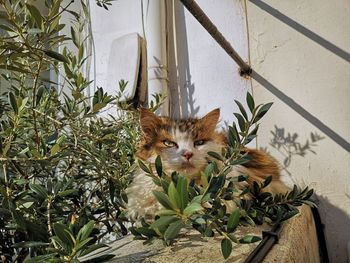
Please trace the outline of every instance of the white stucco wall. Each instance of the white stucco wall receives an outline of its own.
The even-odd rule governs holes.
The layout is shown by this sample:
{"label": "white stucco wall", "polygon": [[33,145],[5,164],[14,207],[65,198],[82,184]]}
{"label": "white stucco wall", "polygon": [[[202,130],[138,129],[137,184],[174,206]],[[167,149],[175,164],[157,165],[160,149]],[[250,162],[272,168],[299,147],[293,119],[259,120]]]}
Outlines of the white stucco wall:
{"label": "white stucco wall", "polygon": [[107,84],[108,82],[108,64],[110,63],[110,59],[111,47],[113,41],[125,35],[136,32],[142,35],[142,24],[141,5],[141,1],[137,0],[119,0],[112,3],[112,5],[108,7],[108,11],[103,8],[98,7],[93,1],[90,3],[91,17],[92,31],[94,39],[95,48],[94,53],[95,53],[94,57],[96,60],[91,62],[96,64],[96,76],[94,70],[94,66],[91,67],[91,78],[95,80],[97,87],[102,87],[109,93],[114,94],[118,89],[118,82],[113,86]]}
{"label": "white stucco wall", "polygon": [[[202,116],[211,110],[218,107],[221,108],[222,124],[226,121],[230,122],[234,119],[233,112],[238,110],[234,102],[235,98],[245,103],[245,95],[250,86],[249,81],[240,77],[238,73],[238,67],[235,63],[197,21],[183,6],[179,1],[175,1],[174,9],[175,21],[171,26],[175,25],[176,38],[173,45],[170,40],[169,71],[171,95],[172,102],[171,105],[171,112],[174,117],[184,117],[196,115]],[[246,36],[244,9],[243,3],[239,1],[225,0],[218,1],[210,0],[196,1],[206,14],[230,43],[243,58],[248,61],[247,34]],[[173,40],[174,26],[169,29],[170,39]]]}
{"label": "white stucco wall", "polygon": [[[248,14],[251,60],[252,66],[256,72],[253,83],[254,96],[259,102],[274,101],[274,105],[262,123],[258,140],[258,146],[267,148],[286,168],[283,174],[290,174],[294,181],[302,185],[311,185],[317,192],[322,220],[324,224],[331,262],[347,262],[346,244],[350,239],[350,107],[350,2],[346,0],[331,1],[323,0],[268,1],[250,0],[248,4]],[[311,152],[307,150],[304,156],[297,155],[294,146],[288,149],[293,153],[290,162],[282,163],[290,153],[282,147],[291,145],[281,137],[287,137],[287,133],[297,134],[295,141],[303,146],[309,140]],[[275,132],[275,124],[279,129],[279,142],[283,145],[278,151],[269,144],[273,136],[271,131]],[[311,144],[310,134],[315,132],[325,138]]]}
{"label": "white stucco wall", "polygon": [[[212,109],[220,107],[222,114],[222,125],[233,120],[233,112],[238,110],[234,103],[234,98],[245,102],[245,94],[250,86],[248,81],[238,76],[238,67],[232,60],[182,5],[179,1],[167,0],[168,43],[169,53],[168,61],[169,81],[170,114],[175,117],[202,116]],[[108,11],[91,4],[91,12],[92,24],[95,46],[95,53],[97,69],[95,81],[97,86],[101,86],[109,92],[114,92],[115,88],[107,85],[108,60],[114,59],[109,57],[112,41],[124,35],[136,32],[143,36],[141,6],[141,0],[120,0],[113,3]],[[221,0],[219,6],[217,1],[211,0],[196,1],[227,39],[234,46],[244,59],[248,60],[247,35],[246,35],[243,4],[239,2],[230,0]],[[145,30],[147,33],[147,12],[148,0],[143,0],[144,8]]]}

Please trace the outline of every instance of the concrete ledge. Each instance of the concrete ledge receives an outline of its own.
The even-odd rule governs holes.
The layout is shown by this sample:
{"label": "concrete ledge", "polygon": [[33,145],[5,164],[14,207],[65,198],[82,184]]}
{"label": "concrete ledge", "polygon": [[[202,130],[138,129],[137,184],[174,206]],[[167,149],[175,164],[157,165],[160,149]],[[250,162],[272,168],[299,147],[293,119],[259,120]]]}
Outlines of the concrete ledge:
{"label": "concrete ledge", "polygon": [[[165,247],[161,240],[157,240],[150,244],[146,244],[141,240],[133,240],[133,236],[129,235],[112,243],[109,248],[100,250],[95,254],[113,254],[116,256],[108,262],[117,263],[137,263],[141,262],[152,263],[168,263],[177,262],[190,263],[199,262],[203,263],[222,262],[244,262],[247,257],[254,249],[259,244],[234,244],[231,256],[226,260],[222,257],[220,246],[221,237],[207,238],[201,236],[198,232],[191,230],[182,235],[173,246]],[[299,262],[316,263],[320,262],[319,256],[317,236],[311,209],[306,206],[300,207],[300,213],[284,224],[278,244],[274,245],[266,257],[263,262]],[[252,234],[261,236],[262,230],[268,230],[270,226],[260,226],[258,227],[242,227],[238,229],[237,236]]]}

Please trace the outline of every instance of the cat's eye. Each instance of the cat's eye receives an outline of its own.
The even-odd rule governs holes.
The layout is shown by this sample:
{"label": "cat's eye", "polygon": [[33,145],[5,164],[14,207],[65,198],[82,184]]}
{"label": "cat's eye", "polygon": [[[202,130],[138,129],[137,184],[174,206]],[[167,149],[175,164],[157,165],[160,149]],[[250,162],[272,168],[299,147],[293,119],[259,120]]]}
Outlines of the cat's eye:
{"label": "cat's eye", "polygon": [[165,146],[170,147],[175,147],[178,145],[176,143],[169,140],[164,140],[163,143]]}
{"label": "cat's eye", "polygon": [[194,145],[197,146],[203,145],[205,142],[205,140],[198,140],[194,142]]}

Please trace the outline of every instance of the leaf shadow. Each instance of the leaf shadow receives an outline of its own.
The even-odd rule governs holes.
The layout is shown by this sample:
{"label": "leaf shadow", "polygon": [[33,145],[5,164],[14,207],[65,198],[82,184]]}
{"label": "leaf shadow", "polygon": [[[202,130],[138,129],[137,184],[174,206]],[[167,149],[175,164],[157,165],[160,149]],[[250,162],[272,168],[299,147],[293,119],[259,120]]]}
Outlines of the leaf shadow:
{"label": "leaf shadow", "polygon": [[[294,158],[298,156],[303,157],[311,153],[313,154],[317,154],[316,149],[319,141],[326,138],[315,132],[311,132],[308,139],[301,141],[298,133],[294,132],[289,132],[284,129],[286,128],[279,127],[275,125],[273,130],[269,131],[272,135],[270,140],[269,145],[277,151],[283,159],[281,163],[281,170],[285,172],[295,184],[296,182],[292,177],[292,173],[288,170]],[[268,147],[262,148],[261,149],[268,153]]]}

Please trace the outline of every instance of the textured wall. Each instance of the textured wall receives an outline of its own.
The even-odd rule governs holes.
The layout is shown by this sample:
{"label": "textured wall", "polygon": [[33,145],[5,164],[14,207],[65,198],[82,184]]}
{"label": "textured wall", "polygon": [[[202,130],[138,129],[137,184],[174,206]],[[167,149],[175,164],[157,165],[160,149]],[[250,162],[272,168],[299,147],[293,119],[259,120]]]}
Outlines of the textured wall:
{"label": "textured wall", "polygon": [[261,126],[258,142],[258,147],[265,147],[282,162],[287,181],[291,179],[301,185],[310,185],[316,190],[320,203],[320,211],[325,228],[329,252],[332,262],[347,262],[346,244],[350,239],[350,116],[349,100],[350,96],[350,2],[346,0],[331,1],[323,0],[268,1],[250,0],[248,4],[248,14],[251,60],[253,68],[255,69],[253,87],[255,98],[261,102],[274,101],[274,105]]}
{"label": "textured wall", "polygon": [[[249,81],[240,77],[238,73],[238,67],[235,63],[196,20],[182,5],[179,1],[174,1],[174,5],[169,5],[169,70],[171,101],[171,112],[174,117],[184,116],[202,115],[215,108],[221,107],[222,123],[233,120],[233,112],[238,110],[234,103],[234,98],[244,102],[246,92],[250,87]],[[244,5],[241,1],[223,0],[218,1],[210,0],[196,1],[206,14],[226,38],[243,58],[248,60],[247,36],[245,26]]]}
{"label": "textured wall", "polygon": [[108,85],[108,66],[110,58],[111,49],[113,41],[125,35],[132,33],[137,33],[142,34],[141,0],[120,0],[112,3],[108,11],[97,6],[93,0],[90,4],[91,11],[92,29],[95,46],[95,50],[96,76],[94,76],[94,69],[92,65],[90,78],[95,79],[97,87],[102,87],[109,93],[114,94],[118,89],[118,83],[112,86]]}
{"label": "textured wall", "polygon": [[[169,51],[168,67],[169,73],[169,93],[171,113],[174,117],[200,116],[217,107],[221,108],[223,125],[233,120],[233,112],[238,110],[234,104],[234,99],[244,100],[246,91],[250,88],[250,82],[238,76],[238,67],[232,60],[182,5],[179,1],[167,0],[168,47]],[[120,36],[134,32],[138,32],[142,37],[143,33],[142,26],[141,0],[120,0],[113,3],[109,11],[99,8],[95,5],[91,4],[92,25],[96,49],[95,48],[97,70],[96,75],[96,84],[112,93],[116,88],[107,86],[107,75],[110,50],[112,41]],[[221,0],[219,5],[215,0],[201,0],[197,2],[222,33],[244,58],[248,60],[247,38],[245,24],[244,6],[243,2],[228,0]],[[143,0],[145,25],[147,32],[148,0]]]}

